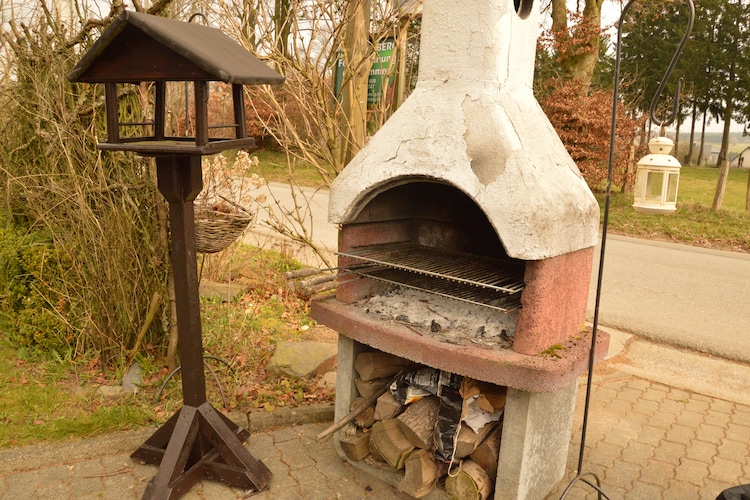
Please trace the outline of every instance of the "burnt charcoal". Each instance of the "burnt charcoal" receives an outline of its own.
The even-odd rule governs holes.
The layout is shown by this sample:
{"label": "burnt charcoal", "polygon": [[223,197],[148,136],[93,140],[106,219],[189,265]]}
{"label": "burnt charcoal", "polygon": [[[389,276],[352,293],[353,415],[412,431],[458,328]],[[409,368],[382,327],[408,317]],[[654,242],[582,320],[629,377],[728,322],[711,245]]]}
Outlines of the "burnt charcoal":
{"label": "burnt charcoal", "polygon": [[485,326],[483,325],[479,327],[478,327],[476,331],[476,334],[481,337],[483,337],[485,334]]}
{"label": "burnt charcoal", "polygon": [[407,315],[403,314],[400,314],[395,317],[395,319],[396,321],[409,322],[409,318]]}
{"label": "burnt charcoal", "polygon": [[512,337],[508,335],[507,331],[504,329],[503,329],[500,334],[501,341],[502,340],[506,342],[512,342],[513,338]]}
{"label": "burnt charcoal", "polygon": [[430,326],[430,331],[434,333],[437,333],[441,331],[442,329],[441,325],[434,320],[432,320]]}

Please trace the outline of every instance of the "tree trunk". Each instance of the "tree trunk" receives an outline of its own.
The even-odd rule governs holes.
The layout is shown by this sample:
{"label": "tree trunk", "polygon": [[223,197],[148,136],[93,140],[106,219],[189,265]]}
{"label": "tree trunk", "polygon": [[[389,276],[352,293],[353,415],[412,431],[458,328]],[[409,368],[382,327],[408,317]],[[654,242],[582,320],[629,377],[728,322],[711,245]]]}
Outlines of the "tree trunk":
{"label": "tree trunk", "polygon": [[701,138],[698,156],[696,164],[700,166],[703,160],[704,149],[705,143],[705,132],[708,112],[704,110],[703,116],[701,132]]}
{"label": "tree trunk", "polygon": [[560,63],[566,76],[579,83],[581,93],[587,92],[590,86],[599,54],[601,15],[601,6],[602,0],[585,0],[585,4],[580,21],[571,35],[567,24],[567,3],[563,0],[552,0],[552,30],[555,35]]}
{"label": "tree trunk", "polygon": [[371,51],[369,44],[370,12],[370,0],[354,0],[347,4],[346,13],[347,25],[344,50],[345,72],[343,92],[343,107],[346,120],[345,128],[347,132],[342,149],[343,164],[348,164],[365,143],[366,133],[367,105],[367,90],[370,65],[370,59],[368,55]]}
{"label": "tree trunk", "polygon": [[691,125],[689,142],[688,149],[687,153],[683,162],[687,165],[692,164],[692,160],[694,147],[695,125],[696,118],[697,114],[697,106],[695,102],[693,104]]}
{"label": "tree trunk", "polygon": [[723,118],[724,120],[724,126],[722,136],[722,145],[716,165],[720,167],[720,171],[712,206],[712,210],[720,210],[722,205],[729,173],[728,148],[728,141],[732,115],[734,107],[733,102],[734,62],[730,66],[730,84],[727,93],[727,101]]}
{"label": "tree trunk", "polygon": [[289,58],[289,42],[291,30],[290,5],[290,0],[275,0],[274,21],[274,25],[276,40],[276,45],[277,49],[284,59]]}

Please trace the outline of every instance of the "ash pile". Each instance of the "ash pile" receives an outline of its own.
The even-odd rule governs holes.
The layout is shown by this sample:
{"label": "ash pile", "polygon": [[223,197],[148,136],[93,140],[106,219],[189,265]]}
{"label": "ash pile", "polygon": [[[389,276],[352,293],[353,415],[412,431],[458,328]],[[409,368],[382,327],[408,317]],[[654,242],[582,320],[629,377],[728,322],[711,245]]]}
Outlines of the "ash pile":
{"label": "ash pile", "polygon": [[360,301],[358,305],[365,313],[377,315],[384,321],[394,321],[411,327],[412,331],[421,335],[429,335],[445,342],[456,344],[477,344],[491,347],[510,348],[516,328],[516,311],[504,313],[483,306],[406,288],[396,287],[384,293],[374,295]]}

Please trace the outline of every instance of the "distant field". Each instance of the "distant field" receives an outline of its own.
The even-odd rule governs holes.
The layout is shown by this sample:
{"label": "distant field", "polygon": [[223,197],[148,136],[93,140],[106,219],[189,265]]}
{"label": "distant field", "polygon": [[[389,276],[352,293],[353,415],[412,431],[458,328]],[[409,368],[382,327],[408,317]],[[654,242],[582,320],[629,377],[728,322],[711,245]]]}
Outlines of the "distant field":
{"label": "distant field", "polygon": [[[678,202],[695,202],[711,207],[719,174],[719,169],[710,167],[682,167],[680,175],[680,181],[678,191]],[[722,205],[722,209],[727,209],[744,211],[748,181],[748,169],[731,169]]]}
{"label": "distant field", "polygon": [[[748,170],[731,169],[721,210],[715,211],[710,209],[713,199],[719,172],[718,168],[702,167],[683,167],[681,171],[676,212],[668,215],[642,214],[635,211],[632,206],[633,194],[612,193],[610,212],[609,227],[612,232],[638,237],[670,241],[705,247],[744,252],[750,252],[750,212],[745,212],[745,198],[747,190]],[[603,193],[596,193],[601,204],[604,200]]]}

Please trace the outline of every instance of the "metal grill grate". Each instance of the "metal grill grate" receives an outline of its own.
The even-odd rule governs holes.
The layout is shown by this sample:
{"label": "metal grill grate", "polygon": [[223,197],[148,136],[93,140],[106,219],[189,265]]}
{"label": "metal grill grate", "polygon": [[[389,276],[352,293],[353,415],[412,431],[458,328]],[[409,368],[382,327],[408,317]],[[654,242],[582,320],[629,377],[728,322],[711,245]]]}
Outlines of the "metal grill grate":
{"label": "metal grill grate", "polygon": [[440,251],[433,248],[408,244],[365,247],[338,254],[366,262],[370,266],[359,266],[350,270],[354,273],[387,282],[507,312],[520,308],[520,293],[524,287],[523,279],[524,269],[523,263],[489,258],[470,254]]}

